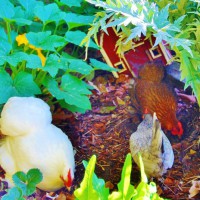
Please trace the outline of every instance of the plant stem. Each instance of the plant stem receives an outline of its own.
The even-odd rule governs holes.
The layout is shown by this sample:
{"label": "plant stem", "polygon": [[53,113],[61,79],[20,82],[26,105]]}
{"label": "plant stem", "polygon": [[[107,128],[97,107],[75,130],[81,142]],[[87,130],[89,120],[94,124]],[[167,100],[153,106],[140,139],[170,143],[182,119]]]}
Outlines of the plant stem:
{"label": "plant stem", "polygon": [[11,36],[10,32],[11,34],[11,29],[10,24],[6,19],[6,26],[8,38],[9,43],[12,44],[12,40]]}

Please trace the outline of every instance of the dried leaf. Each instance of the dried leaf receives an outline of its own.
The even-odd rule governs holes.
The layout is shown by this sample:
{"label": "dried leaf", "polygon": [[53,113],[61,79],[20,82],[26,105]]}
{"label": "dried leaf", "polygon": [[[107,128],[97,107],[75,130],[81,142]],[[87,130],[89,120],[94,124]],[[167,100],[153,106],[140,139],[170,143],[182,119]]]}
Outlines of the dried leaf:
{"label": "dried leaf", "polygon": [[192,149],[190,149],[190,153],[189,151],[190,155],[192,155],[196,154],[196,151]]}
{"label": "dried leaf", "polygon": [[191,198],[198,194],[200,191],[200,181],[192,181],[192,185],[189,191],[189,194],[190,192],[189,198]]}
{"label": "dried leaf", "polygon": [[175,181],[173,178],[171,178],[167,177],[164,181],[164,184],[169,185],[174,185]]}
{"label": "dried leaf", "polygon": [[101,107],[99,112],[103,114],[108,114],[112,112],[114,109],[115,111],[116,106],[103,106],[105,107]]}
{"label": "dried leaf", "polygon": [[118,97],[117,96],[117,101],[118,105],[125,105],[125,102],[121,99]]}
{"label": "dried leaf", "polygon": [[105,187],[111,189],[115,188],[114,187],[113,183],[110,181],[108,181],[105,183]]}

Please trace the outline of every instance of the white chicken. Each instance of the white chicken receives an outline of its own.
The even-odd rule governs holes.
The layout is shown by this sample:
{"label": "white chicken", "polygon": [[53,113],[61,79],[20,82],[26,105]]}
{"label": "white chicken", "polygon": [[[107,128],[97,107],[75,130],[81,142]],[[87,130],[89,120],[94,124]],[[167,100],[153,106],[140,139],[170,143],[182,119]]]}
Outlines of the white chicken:
{"label": "white chicken", "polygon": [[62,132],[63,131],[52,124],[51,125],[52,117],[49,106],[45,102],[38,98],[30,97],[11,97],[3,108],[0,121],[0,126],[2,134],[5,135],[0,144],[0,165],[6,171],[5,178],[9,182],[9,186],[13,186],[12,180],[12,176],[15,172],[20,171],[26,172],[32,168],[36,168],[40,169],[43,175],[43,181],[36,186],[45,191],[55,191],[65,186],[71,187],[74,176],[75,163],[73,149],[72,145],[67,136]]}
{"label": "white chicken", "polygon": [[167,169],[172,167],[174,160],[174,154],[170,142],[161,129],[161,125],[157,118],[155,113],[154,112],[153,118],[153,120],[151,114],[145,114],[144,119],[139,125],[136,132],[135,132],[131,135],[129,143],[130,143],[130,150],[133,158],[137,165],[139,166],[139,161],[137,153],[140,152],[141,155],[143,160],[146,175],[149,177],[159,177],[166,173]]}

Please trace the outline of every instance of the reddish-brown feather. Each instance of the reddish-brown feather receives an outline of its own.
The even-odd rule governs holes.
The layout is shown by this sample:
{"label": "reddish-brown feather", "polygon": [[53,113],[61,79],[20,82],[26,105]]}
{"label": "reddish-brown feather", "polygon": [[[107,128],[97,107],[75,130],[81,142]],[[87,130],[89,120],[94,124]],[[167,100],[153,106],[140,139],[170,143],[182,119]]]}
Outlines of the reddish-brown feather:
{"label": "reddish-brown feather", "polygon": [[147,64],[140,70],[139,74],[139,78],[136,80],[135,87],[135,97],[139,105],[141,110],[143,113],[147,110],[152,116],[155,111],[156,113],[159,121],[160,121],[163,128],[168,130],[172,132],[172,134],[177,135],[182,135],[183,133],[182,125],[181,124],[178,120],[176,116],[177,104],[177,102],[174,94],[165,83],[161,82],[164,76],[164,72],[161,66],[156,66],[155,64],[149,63],[151,64]]}

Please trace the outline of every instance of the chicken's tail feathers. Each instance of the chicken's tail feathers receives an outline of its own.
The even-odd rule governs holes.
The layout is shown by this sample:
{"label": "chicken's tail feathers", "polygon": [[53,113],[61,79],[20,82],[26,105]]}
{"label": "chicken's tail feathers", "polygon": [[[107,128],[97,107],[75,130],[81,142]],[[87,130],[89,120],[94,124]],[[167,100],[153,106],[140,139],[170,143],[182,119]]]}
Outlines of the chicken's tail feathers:
{"label": "chicken's tail feathers", "polygon": [[153,118],[153,125],[152,132],[153,130],[152,137],[152,145],[155,147],[157,147],[157,150],[160,150],[162,146],[162,135],[161,124],[157,118],[156,114],[154,111]]}

